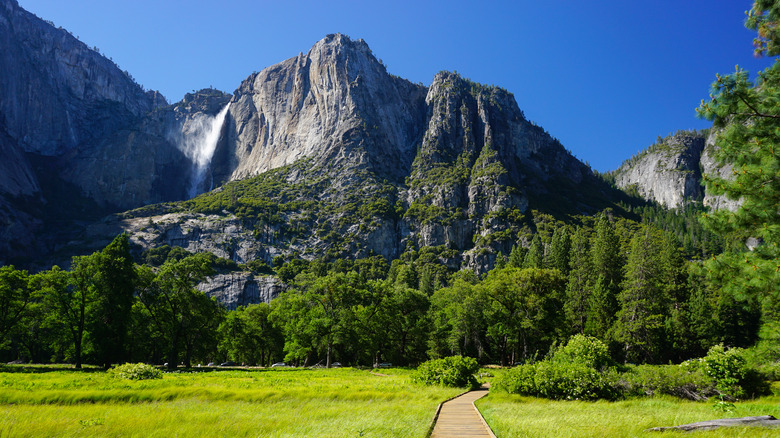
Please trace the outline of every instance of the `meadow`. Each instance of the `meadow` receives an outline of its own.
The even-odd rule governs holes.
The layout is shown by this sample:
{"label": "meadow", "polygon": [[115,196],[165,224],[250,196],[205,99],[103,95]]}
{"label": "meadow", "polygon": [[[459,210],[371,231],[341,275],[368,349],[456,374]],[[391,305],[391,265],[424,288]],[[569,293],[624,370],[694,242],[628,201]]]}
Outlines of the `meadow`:
{"label": "meadow", "polygon": [[[699,402],[686,401],[668,396],[638,398],[613,402],[558,401],[501,393],[491,393],[476,403],[486,421],[498,437],[532,438],[549,437],[563,438],[574,437],[632,437],[681,436],[686,434],[678,431],[660,432],[645,432],[648,428],[672,426],[722,418],[769,415],[780,418],[780,384],[774,382],[773,395],[751,400],[736,402],[729,411],[717,409],[713,401]],[[755,427],[739,427],[704,431],[691,432],[692,436],[699,438],[732,437],[780,437],[780,430]]]}
{"label": "meadow", "polygon": [[[162,379],[137,381],[121,379],[96,368],[79,371],[55,366],[0,366],[0,437],[35,436],[59,437],[78,436],[243,436],[266,437],[425,437],[439,403],[460,393],[463,389],[414,385],[410,378],[411,370],[398,368],[377,370],[341,369],[206,369],[165,373]],[[668,397],[639,398],[614,402],[553,401],[494,392],[477,402],[477,406],[498,437],[597,437],[678,436],[676,432],[645,432],[649,427],[674,425],[719,418],[772,414],[780,418],[780,384],[775,381],[772,396],[736,403],[730,412],[713,409],[714,402],[691,402]],[[780,436],[780,431],[757,428],[737,428],[694,433],[698,437],[761,437]],[[502,372],[492,368],[491,374]]]}
{"label": "meadow", "polygon": [[418,386],[411,383],[408,369],[392,369],[374,373],[369,370],[345,369],[320,369],[226,370],[165,373],[162,379],[135,381],[121,379],[99,370],[74,371],[49,367],[32,368],[2,367],[0,371],[0,437],[21,436],[249,436],[276,437],[425,437],[439,403],[459,393],[460,389]]}

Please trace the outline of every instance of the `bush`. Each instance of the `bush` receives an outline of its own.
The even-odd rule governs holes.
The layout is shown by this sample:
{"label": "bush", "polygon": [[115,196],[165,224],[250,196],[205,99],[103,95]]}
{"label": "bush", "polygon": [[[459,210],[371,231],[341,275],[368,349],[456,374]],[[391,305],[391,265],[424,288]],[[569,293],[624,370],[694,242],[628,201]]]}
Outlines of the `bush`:
{"label": "bush", "polygon": [[475,358],[456,356],[446,357],[446,358],[430,360],[421,364],[416,371],[412,373],[412,380],[415,382],[430,385],[439,385],[453,387],[464,387],[475,388],[480,385],[474,375],[479,370],[479,366]]}
{"label": "bush", "polygon": [[704,400],[717,394],[714,384],[702,370],[700,359],[694,359],[678,365],[641,365],[633,367],[621,375],[620,383],[622,390],[626,396],[639,396],[670,395],[690,400]]}
{"label": "bush", "polygon": [[127,363],[113,368],[108,371],[116,377],[131,380],[137,380],[162,379],[162,372],[153,366],[142,363],[133,364]]}
{"label": "bush", "polygon": [[571,337],[565,346],[555,351],[552,357],[552,361],[564,363],[577,364],[593,369],[600,370],[613,365],[608,348],[603,342],[596,338],[579,334]]}
{"label": "bush", "polygon": [[544,361],[534,364],[525,364],[512,369],[492,382],[491,386],[497,390],[524,395],[542,397],[550,399],[567,400],[592,400],[601,399],[614,400],[622,396],[617,384],[617,374],[613,369],[603,372],[581,364],[552,361]]}
{"label": "bush", "polygon": [[744,350],[739,348],[732,348],[728,349],[721,344],[712,346],[702,361],[702,367],[705,374],[710,377],[721,397],[728,400],[734,400],[747,397],[769,393],[769,387],[757,371],[748,367]]}

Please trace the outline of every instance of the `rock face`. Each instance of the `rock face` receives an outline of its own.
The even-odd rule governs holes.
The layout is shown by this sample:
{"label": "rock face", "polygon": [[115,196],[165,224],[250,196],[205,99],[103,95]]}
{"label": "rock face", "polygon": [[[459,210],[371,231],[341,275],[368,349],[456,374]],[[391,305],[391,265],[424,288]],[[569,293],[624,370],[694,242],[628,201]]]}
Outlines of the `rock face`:
{"label": "rock face", "polygon": [[346,163],[364,163],[384,178],[398,178],[407,172],[425,119],[424,88],[388,74],[385,68],[371,53],[366,43],[361,40],[353,41],[341,34],[329,36],[315,44],[310,51],[250,76],[236,89],[228,117],[227,138],[216,153],[214,167],[222,180],[236,180],[259,174],[306,157],[340,166]]}
{"label": "rock face", "polygon": [[616,185],[625,190],[635,189],[640,196],[648,200],[654,201],[668,208],[679,208],[689,201],[701,201],[704,195],[704,188],[702,184],[702,155],[705,148],[705,135],[694,133],[681,132],[667,137],[626,162],[613,172]]}
{"label": "rock face", "polygon": [[233,273],[215,275],[199,285],[198,289],[202,291],[222,304],[229,310],[236,310],[237,307],[260,303],[268,303],[286,289],[277,278],[269,276],[256,276],[246,272],[235,272]]}
{"label": "rock face", "polygon": [[[508,253],[535,210],[560,216],[592,213],[606,207],[615,207],[619,196],[545,131],[526,120],[512,95],[503,89],[473,83],[453,73],[441,72],[428,88],[391,75],[364,42],[335,33],[318,42],[307,52],[247,77],[231,96],[216,90],[201,90],[170,106],[155,92],[146,92],[114,64],[67,33],[22,10],[13,0],[0,6],[0,41],[5,49],[0,56],[0,69],[13,72],[0,77],[0,156],[16,165],[0,164],[0,220],[5,226],[0,238],[0,261],[59,250],[57,258],[96,250],[119,232],[126,231],[140,248],[174,244],[195,252],[207,251],[240,263],[261,259],[270,262],[276,255],[360,257],[377,254],[393,260],[409,249],[430,246],[442,247],[442,260],[450,267],[466,266],[483,271],[491,265],[498,251]],[[181,200],[216,187],[212,193],[183,204],[137,210],[127,215],[100,220],[83,229],[82,224],[117,212],[156,203]],[[230,294],[252,282],[235,279]]]}
{"label": "rock face", "polygon": [[714,155],[716,150],[715,141],[717,132],[713,131],[693,132],[681,131],[665,138],[623,163],[617,170],[607,173],[608,177],[613,179],[617,187],[640,196],[647,200],[656,202],[668,208],[678,208],[692,202],[699,202],[716,210],[721,209],[736,210],[740,204],[739,200],[730,199],[723,195],[715,196],[705,190],[704,176],[709,175],[728,178],[732,171],[731,166],[718,164]]}
{"label": "rock face", "polygon": [[180,246],[191,251],[205,251],[243,263],[259,258],[269,263],[278,255],[363,257],[376,253],[392,261],[408,249],[434,245],[446,249],[442,261],[452,268],[467,267],[482,271],[490,268],[498,251],[508,254],[532,209],[568,214],[588,214],[615,203],[607,187],[545,131],[526,120],[512,95],[503,89],[473,83],[453,73],[439,72],[428,89],[389,75],[362,41],[353,41],[342,35],[330,35],[303,54],[250,76],[232,96],[223,132],[212,160],[211,173],[215,182],[246,181],[219,187],[202,202],[224,208],[177,206],[171,214],[131,212],[137,225],[123,225],[133,241],[144,247],[164,244]]}
{"label": "rock face", "polygon": [[[94,220],[106,214],[159,202],[185,199],[193,189],[194,158],[186,146],[201,134],[195,127],[212,120],[232,97],[214,89],[186,95],[182,102],[170,106],[159,93],[145,90],[96,49],[89,48],[66,31],[36,17],[9,0],[0,4],[0,90],[0,222],[5,225],[0,233],[0,264],[44,253],[73,237],[68,231],[84,221]],[[204,178],[196,192],[210,188],[212,178]]]}
{"label": "rock face", "polygon": [[117,66],[94,50],[89,48],[64,30],[56,28],[19,7],[15,0],[5,0],[0,7],[0,44],[3,48],[0,58],[0,94],[4,97],[0,102],[0,108],[8,134],[17,141],[24,151],[50,156],[60,155],[87,141],[98,139],[122,126],[127,126],[134,118],[145,114],[160,103],[154,93],[147,93]]}
{"label": "rock face", "polygon": [[[703,175],[711,175],[726,179],[730,177],[732,170],[731,165],[722,165],[718,164],[714,156],[716,148],[715,143],[715,131],[707,139],[707,143],[701,158],[701,166]],[[738,209],[740,205],[740,200],[731,199],[723,195],[716,196],[710,193],[705,193],[703,204],[716,210],[723,209],[734,211]]]}

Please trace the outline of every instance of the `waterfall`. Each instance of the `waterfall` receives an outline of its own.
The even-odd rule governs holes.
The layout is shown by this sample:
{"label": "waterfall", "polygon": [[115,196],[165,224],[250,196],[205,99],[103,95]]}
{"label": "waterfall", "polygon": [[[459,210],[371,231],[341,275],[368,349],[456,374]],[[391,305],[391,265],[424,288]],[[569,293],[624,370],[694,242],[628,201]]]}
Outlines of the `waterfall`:
{"label": "waterfall", "polygon": [[192,172],[187,194],[191,198],[200,193],[219,139],[222,128],[230,103],[228,103],[215,117],[204,114],[195,114],[190,120],[186,121],[182,129],[179,144],[180,148],[192,162]]}

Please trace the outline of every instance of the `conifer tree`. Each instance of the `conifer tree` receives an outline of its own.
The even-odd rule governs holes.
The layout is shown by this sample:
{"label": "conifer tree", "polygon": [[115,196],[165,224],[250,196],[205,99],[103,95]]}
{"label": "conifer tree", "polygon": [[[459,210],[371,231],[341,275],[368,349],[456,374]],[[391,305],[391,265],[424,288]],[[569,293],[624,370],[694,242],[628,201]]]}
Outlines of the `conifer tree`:
{"label": "conifer tree", "polygon": [[621,246],[619,237],[616,232],[613,224],[606,213],[602,213],[597,220],[590,248],[591,270],[591,298],[589,302],[588,322],[586,326],[586,333],[608,342],[608,335],[618,309],[617,297],[622,279],[623,260],[620,252]]}
{"label": "conifer tree", "polygon": [[[717,133],[714,152],[718,164],[731,167],[732,173],[725,178],[708,174],[705,179],[709,193],[741,200],[737,211],[721,210],[705,216],[705,224],[717,234],[728,235],[741,242],[753,242],[750,246],[744,245],[742,252],[728,252],[716,257],[708,264],[713,280],[718,283],[737,300],[746,302],[755,301],[761,304],[765,326],[765,335],[780,341],[780,217],[780,99],[780,60],[776,59],[772,66],[761,72],[755,82],[751,81],[747,72],[739,68],[731,75],[718,76],[712,87],[711,101],[703,102],[697,111],[701,117],[712,120]],[[745,26],[758,32],[755,44],[757,54],[776,57],[780,52],[780,3],[776,0],[755,0]]]}
{"label": "conifer tree", "polygon": [[548,268],[557,269],[566,276],[569,271],[569,257],[571,242],[568,231],[567,226],[563,225],[556,228],[551,239],[550,248],[545,258],[545,266]]}
{"label": "conifer tree", "polygon": [[587,313],[585,323],[585,334],[595,337],[603,341],[609,341],[609,337],[615,316],[615,310],[614,295],[610,290],[603,276],[598,276],[595,282],[590,286],[590,294],[587,299]]}
{"label": "conifer tree", "polygon": [[529,249],[525,257],[523,265],[524,268],[542,268],[544,260],[544,247],[542,243],[541,238],[537,232],[533,238]]}
{"label": "conifer tree", "polygon": [[612,292],[616,293],[622,280],[623,259],[620,252],[621,245],[619,237],[616,232],[614,225],[606,214],[602,213],[599,217],[597,221],[591,247],[591,259],[594,273],[596,277],[602,276],[607,286]]}
{"label": "conifer tree", "polygon": [[507,258],[503,255],[503,253],[499,251],[497,255],[495,260],[494,267],[496,269],[502,269],[506,266],[508,262]]}
{"label": "conifer tree", "polygon": [[569,261],[569,269],[564,308],[568,321],[571,325],[572,329],[572,333],[585,333],[585,324],[589,307],[588,302],[590,296],[591,272],[591,268],[588,237],[582,227],[578,227],[572,240],[568,259]]}
{"label": "conifer tree", "polygon": [[630,253],[626,267],[626,276],[622,290],[618,297],[620,309],[617,315],[614,330],[615,339],[621,343],[628,361],[657,363],[662,359],[662,350],[665,334],[664,323],[668,315],[667,307],[668,297],[665,292],[663,265],[659,260],[662,249],[662,240],[658,231],[648,226],[643,226],[632,240]]}
{"label": "conifer tree", "polygon": [[525,257],[527,252],[525,248],[519,244],[515,244],[510,253],[507,263],[509,267],[519,268],[523,267]]}

